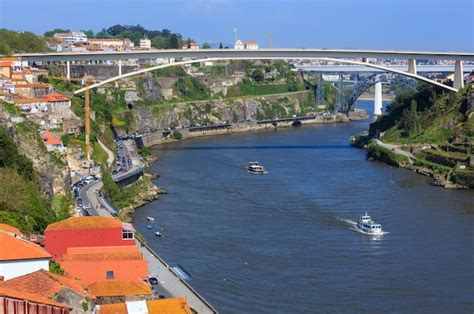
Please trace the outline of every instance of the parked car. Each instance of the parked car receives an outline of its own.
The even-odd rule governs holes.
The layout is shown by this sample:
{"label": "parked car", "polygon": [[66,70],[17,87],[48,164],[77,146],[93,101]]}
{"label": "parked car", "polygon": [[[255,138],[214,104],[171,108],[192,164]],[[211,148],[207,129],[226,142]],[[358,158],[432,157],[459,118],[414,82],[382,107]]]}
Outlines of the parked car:
{"label": "parked car", "polygon": [[158,279],[155,277],[149,277],[148,280],[151,285],[158,285]]}

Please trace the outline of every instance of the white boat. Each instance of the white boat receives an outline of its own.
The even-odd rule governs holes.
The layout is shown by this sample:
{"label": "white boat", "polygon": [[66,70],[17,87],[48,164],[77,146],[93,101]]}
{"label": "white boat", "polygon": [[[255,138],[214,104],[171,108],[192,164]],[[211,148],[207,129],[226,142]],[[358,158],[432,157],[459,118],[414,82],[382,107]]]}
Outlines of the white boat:
{"label": "white boat", "polygon": [[255,161],[251,162],[249,162],[249,164],[247,168],[248,172],[255,174],[264,174],[268,173],[263,166],[260,165],[259,162]]}
{"label": "white boat", "polygon": [[146,217],[148,221],[153,222],[155,221],[154,217],[148,216]]}
{"label": "white boat", "polygon": [[161,237],[162,236],[161,232],[157,231],[153,233],[155,234],[155,236]]}
{"label": "white boat", "polygon": [[371,218],[366,211],[365,215],[360,216],[359,220],[356,226],[358,229],[365,233],[373,235],[382,235],[383,233],[381,224],[377,223],[374,222]]}

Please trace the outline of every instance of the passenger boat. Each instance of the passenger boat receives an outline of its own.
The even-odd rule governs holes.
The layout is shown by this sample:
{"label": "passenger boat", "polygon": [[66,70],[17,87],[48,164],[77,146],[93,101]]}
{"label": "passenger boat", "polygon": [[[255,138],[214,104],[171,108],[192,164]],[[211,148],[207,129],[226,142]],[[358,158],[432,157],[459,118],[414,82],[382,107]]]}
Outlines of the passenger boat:
{"label": "passenger boat", "polygon": [[356,226],[358,229],[365,233],[373,235],[379,235],[383,234],[382,228],[381,224],[377,223],[374,222],[371,218],[366,211],[365,215],[360,216],[359,220]]}
{"label": "passenger boat", "polygon": [[155,234],[155,236],[161,237],[162,236],[161,232],[157,231],[153,233]]}
{"label": "passenger boat", "polygon": [[255,161],[253,162],[249,162],[249,164],[247,168],[248,172],[255,174],[264,174],[268,173],[263,166],[260,165],[259,162]]}
{"label": "passenger boat", "polygon": [[146,217],[149,222],[154,222],[155,221],[154,217],[148,216]]}

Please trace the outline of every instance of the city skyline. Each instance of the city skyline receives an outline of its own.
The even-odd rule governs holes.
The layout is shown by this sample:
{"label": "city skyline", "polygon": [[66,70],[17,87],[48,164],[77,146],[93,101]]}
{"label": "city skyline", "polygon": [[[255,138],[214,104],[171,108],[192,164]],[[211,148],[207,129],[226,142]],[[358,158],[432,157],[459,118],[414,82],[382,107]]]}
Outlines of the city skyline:
{"label": "city skyline", "polygon": [[[126,1],[113,1],[107,0],[97,3],[91,0],[62,2],[55,0],[42,1],[42,6],[48,8],[47,18],[36,10],[27,10],[37,4],[32,0],[0,0],[0,28],[29,31],[39,34],[55,28],[68,28],[72,30],[84,30],[91,29],[96,32],[115,24],[130,25],[139,24],[150,30],[160,30],[166,28],[179,33],[185,38],[191,37],[201,43],[206,42],[231,44],[234,40],[234,28],[238,29],[239,38],[245,40],[257,40],[263,48],[268,46],[268,34],[272,33],[272,48],[303,48],[378,49],[460,51],[474,51],[473,2],[469,0],[456,0],[447,5],[445,0],[424,1],[390,0],[384,1],[366,0],[354,2],[345,0],[337,1],[259,1],[253,2],[245,0],[157,1],[139,0],[131,4]],[[401,21],[396,24],[390,21]],[[385,22],[382,26],[379,21]]]}

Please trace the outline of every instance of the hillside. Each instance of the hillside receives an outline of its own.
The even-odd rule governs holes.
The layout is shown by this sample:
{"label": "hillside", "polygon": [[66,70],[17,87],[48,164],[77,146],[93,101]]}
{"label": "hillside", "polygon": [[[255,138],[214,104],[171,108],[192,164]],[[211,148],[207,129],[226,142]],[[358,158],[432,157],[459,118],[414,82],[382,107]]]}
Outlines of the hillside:
{"label": "hillside", "polygon": [[[474,90],[472,84],[455,93],[446,93],[437,88],[431,87],[421,83],[415,91],[402,91],[387,109],[387,114],[375,122],[371,124],[368,136],[355,138],[353,142],[360,145],[366,142],[369,157],[389,163],[397,166],[409,168],[421,173],[431,175],[435,178],[435,183],[447,187],[465,187],[474,188],[474,115],[473,111],[474,103]],[[400,149],[409,153],[412,157],[403,156],[371,140],[378,137],[385,143],[393,144]]]}
{"label": "hillside", "polygon": [[25,53],[34,52],[44,52],[49,50],[45,41],[41,38],[30,32],[20,32],[12,31],[4,29],[0,29],[0,54],[3,55],[12,55],[10,54],[25,52]]}

